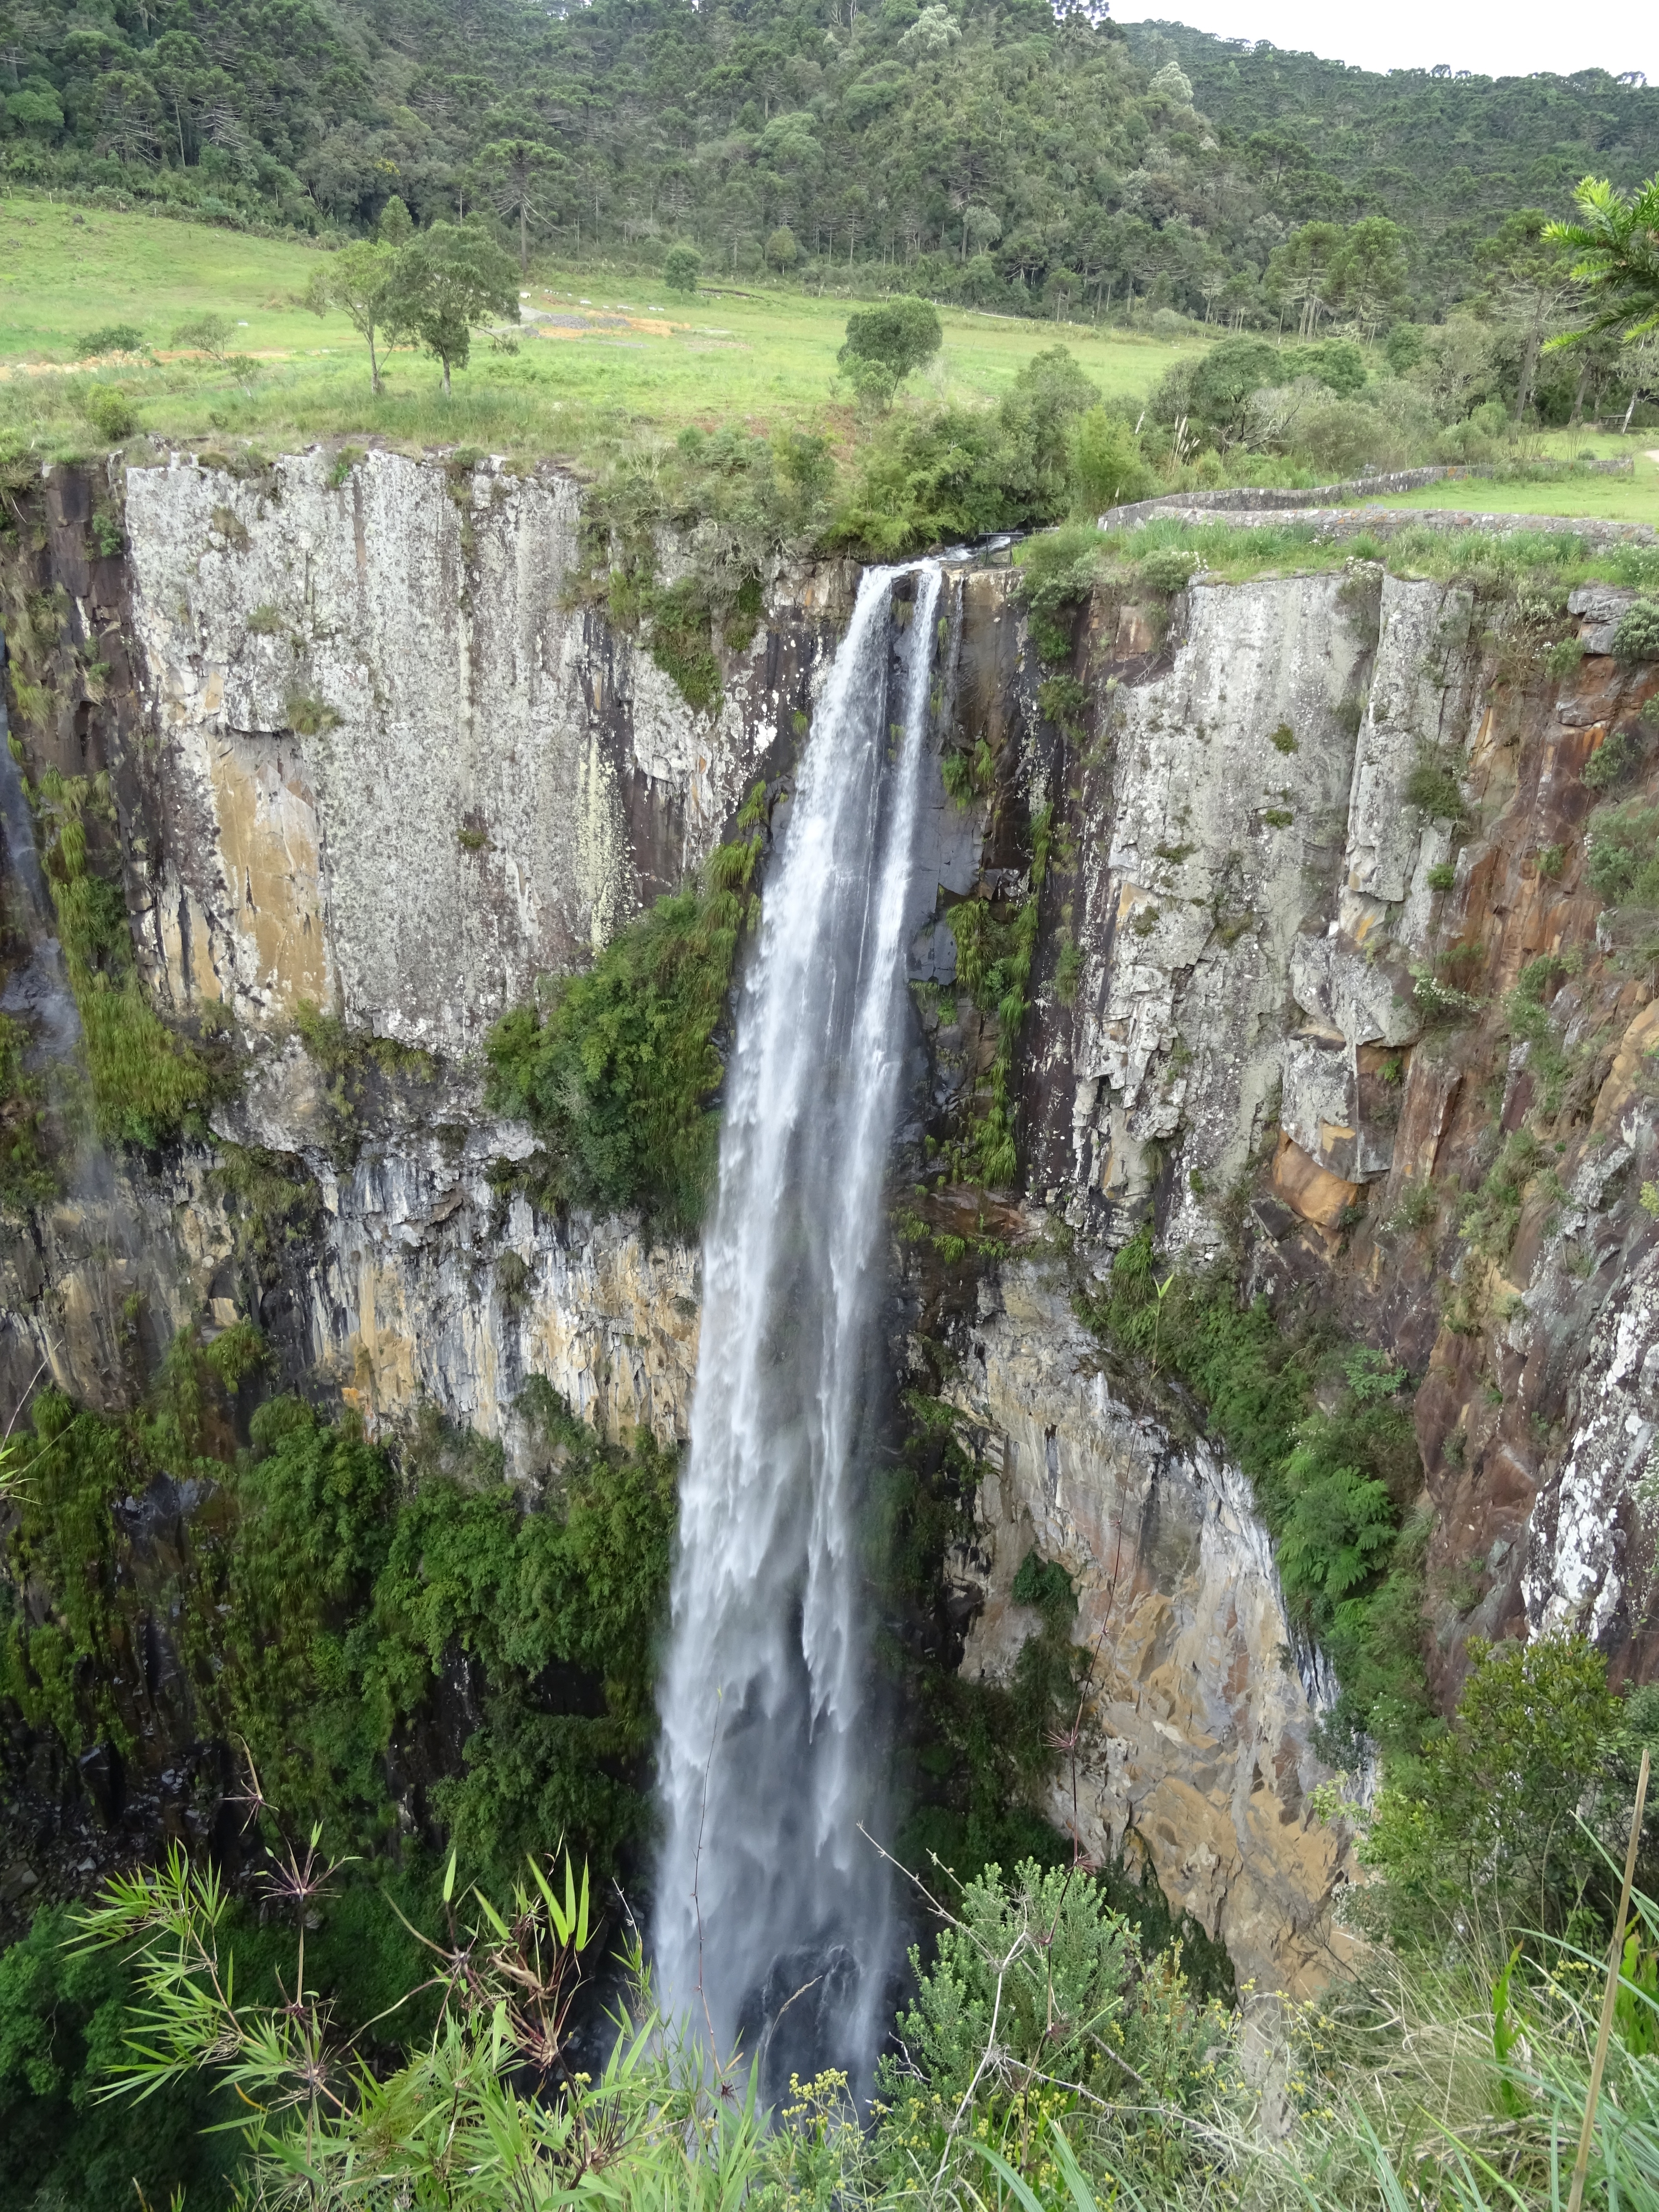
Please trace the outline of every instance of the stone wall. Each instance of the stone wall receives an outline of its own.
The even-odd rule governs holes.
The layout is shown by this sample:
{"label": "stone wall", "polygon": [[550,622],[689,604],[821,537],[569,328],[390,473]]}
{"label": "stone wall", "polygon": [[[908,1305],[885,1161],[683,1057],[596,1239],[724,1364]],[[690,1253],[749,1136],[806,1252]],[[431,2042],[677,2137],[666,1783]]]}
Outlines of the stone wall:
{"label": "stone wall", "polygon": [[[1358,501],[1389,497],[1436,483],[1491,478],[1500,473],[1492,464],[1434,465],[1395,471],[1381,471],[1344,482],[1303,489],[1228,488],[1170,493],[1113,508],[1099,519],[1102,529],[1132,528],[1164,514],[1175,514],[1187,520],[1196,514],[1239,515],[1307,511],[1339,507]],[[1585,471],[1598,474],[1630,474],[1633,470],[1633,460],[1627,456],[1578,464]]]}

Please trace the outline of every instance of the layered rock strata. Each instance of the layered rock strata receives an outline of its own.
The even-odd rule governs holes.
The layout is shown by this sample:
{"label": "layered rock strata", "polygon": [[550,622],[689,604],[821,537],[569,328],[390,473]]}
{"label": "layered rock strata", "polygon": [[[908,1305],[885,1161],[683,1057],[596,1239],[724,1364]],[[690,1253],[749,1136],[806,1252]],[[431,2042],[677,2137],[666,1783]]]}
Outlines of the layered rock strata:
{"label": "layered rock strata", "polygon": [[[1584,657],[1553,677],[1524,611],[1364,563],[1153,597],[1102,590],[1077,611],[1069,679],[1085,703],[1052,719],[1011,570],[968,563],[947,580],[940,735],[996,764],[991,791],[960,805],[932,791],[913,939],[917,1085],[901,1149],[922,1218],[967,1258],[906,1273],[899,1321],[957,1355],[952,1401],[985,1468],[971,1555],[956,1561],[970,1671],[998,1678],[1031,1626],[1009,1593],[1026,1551],[1063,1560],[1082,1592],[1078,1636],[1101,1649],[1075,1807],[1067,1773],[1051,1809],[1091,1847],[1144,1849],[1164,1885],[1255,1977],[1303,1989],[1318,1979],[1340,1849],[1310,1813],[1316,1722],[1332,1690],[1291,1632],[1264,1536],[1237,1470],[1113,1398],[1069,1297],[1143,1222],[1194,1264],[1233,1252],[1249,1290],[1291,1312],[1312,1304],[1412,1370],[1434,1536],[1430,1622],[1438,1687],[1454,1694],[1468,1635],[1585,1628],[1631,1673],[1658,1664],[1653,1571],[1655,1065],[1651,973],[1586,878],[1586,822],[1607,796],[1655,803],[1643,712],[1656,676],[1610,653],[1627,593],[1595,586],[1568,611]],[[786,775],[848,593],[844,568],[775,574],[754,641],[724,658],[719,711],[696,714],[586,592],[577,486],[560,475],[315,452],[241,474],[204,455],[126,473],[125,557],[96,557],[88,526],[101,488],[61,471],[45,486],[36,586],[61,587],[64,645],[55,714],[23,732],[30,765],[112,775],[133,937],[156,1002],[179,1019],[229,1024],[245,1079],[207,1144],[98,1165],[5,1244],[4,1374],[17,1396],[39,1368],[99,1406],[132,1403],[174,1328],[258,1320],[287,1379],[390,1431],[428,1405],[518,1455],[513,1400],[538,1372],[610,1434],[684,1435],[696,1355],[697,1257],[629,1222],[540,1213],[514,1186],[531,1134],[483,1114],[477,1054],[489,1024],[696,866],[756,777]],[[1040,925],[1011,1079],[1025,1182],[1005,1192],[932,1188],[923,1139],[959,1134],[994,1079],[998,1026],[959,987],[951,906],[981,898],[1006,923],[1035,896]],[[374,1084],[350,1130],[294,1031],[304,1004],[434,1059]],[[277,1267],[255,1266],[223,1171],[234,1145],[279,1168],[310,1226]],[[1523,1037],[1505,1011],[1524,974],[1547,1020]],[[1622,781],[1583,773],[1616,739]]]}

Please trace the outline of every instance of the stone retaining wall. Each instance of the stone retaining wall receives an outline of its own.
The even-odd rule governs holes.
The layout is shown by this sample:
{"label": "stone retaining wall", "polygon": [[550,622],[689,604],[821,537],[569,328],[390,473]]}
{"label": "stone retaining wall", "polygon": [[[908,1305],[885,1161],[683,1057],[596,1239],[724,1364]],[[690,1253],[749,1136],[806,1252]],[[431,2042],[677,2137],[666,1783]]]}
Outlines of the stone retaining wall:
{"label": "stone retaining wall", "polygon": [[[1440,532],[1474,531],[1497,537],[1524,532],[1571,535],[1599,552],[1615,545],[1659,542],[1654,526],[1574,516],[1485,514],[1464,510],[1324,507],[1304,507],[1286,509],[1261,507],[1228,511],[1225,519],[1235,526],[1248,528],[1288,524],[1312,524],[1319,538],[1328,538],[1363,535],[1388,538],[1413,526]],[[1218,519],[1210,509],[1190,504],[1158,507],[1155,514],[1193,525]],[[1154,517],[1148,515],[1130,527],[1139,527]]]}

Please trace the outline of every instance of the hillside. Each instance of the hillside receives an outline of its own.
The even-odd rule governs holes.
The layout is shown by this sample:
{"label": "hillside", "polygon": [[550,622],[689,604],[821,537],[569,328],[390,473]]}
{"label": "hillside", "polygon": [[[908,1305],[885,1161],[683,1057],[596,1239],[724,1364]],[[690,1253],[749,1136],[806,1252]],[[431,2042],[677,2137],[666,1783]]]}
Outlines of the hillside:
{"label": "hillside", "polygon": [[1410,230],[1419,244],[1419,274],[1440,301],[1455,298],[1467,285],[1468,249],[1521,205],[1561,209],[1578,179],[1592,172],[1628,186],[1659,170],[1659,90],[1590,68],[1570,76],[1492,77],[1402,69],[1383,75],[1259,43],[1220,39],[1175,22],[1143,22],[1127,28],[1129,51],[1149,73],[1176,62],[1192,83],[1194,100],[1216,125],[1224,149],[1256,172],[1273,176],[1281,199],[1308,216],[1340,214],[1358,207],[1387,215]]}
{"label": "hillside", "polygon": [[773,264],[842,283],[846,272],[1009,313],[1105,312],[1139,300],[1241,325],[1276,325],[1287,281],[1271,257],[1302,222],[1388,216],[1405,232],[1403,261],[1384,293],[1388,311],[1431,318],[1470,286],[1469,245],[1521,204],[1564,209],[1571,184],[1592,167],[1626,184],[1659,167],[1659,94],[1590,72],[1567,81],[1376,77],[1310,58],[1237,48],[1171,25],[1124,29],[1033,0],[891,0],[868,12],[780,0],[698,10],[686,0],[607,1],[561,13],[495,0],[449,13],[418,0],[283,0],[239,9],[221,0],[119,0],[92,21],[68,0],[6,1],[0,32],[8,86],[0,118],[0,167],[10,183],[194,207],[212,219],[317,231],[366,227],[396,191],[420,219],[489,208],[567,257],[621,253],[650,265],[678,237],[733,272]]}

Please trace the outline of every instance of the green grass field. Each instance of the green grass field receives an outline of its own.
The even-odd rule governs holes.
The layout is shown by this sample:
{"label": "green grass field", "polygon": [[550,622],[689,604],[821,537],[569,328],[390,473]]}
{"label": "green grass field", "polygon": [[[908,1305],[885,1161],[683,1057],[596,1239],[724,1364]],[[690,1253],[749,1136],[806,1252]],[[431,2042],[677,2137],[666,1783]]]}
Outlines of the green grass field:
{"label": "green grass field", "polygon": [[[496,351],[481,333],[447,404],[435,366],[405,352],[392,356],[386,394],[371,394],[366,349],[342,317],[319,319],[296,303],[318,258],[305,247],[169,220],[11,198],[0,204],[0,426],[42,438],[50,450],[81,450],[89,436],[75,400],[88,334],[114,323],[137,326],[160,362],[106,362],[95,373],[118,382],[137,405],[143,429],[162,439],[242,434],[275,444],[327,435],[376,434],[399,445],[461,444],[595,463],[627,438],[738,418],[758,434],[808,422],[846,437],[853,413],[835,373],[850,301],[778,288],[708,291],[688,301],[620,276],[533,268],[514,352]],[[1108,395],[1138,398],[1187,347],[1128,335],[944,310],[945,350],[915,389],[969,401],[997,397],[1035,352],[1063,342]],[[171,334],[181,322],[210,311],[231,320],[247,364],[234,372],[169,356]]]}
{"label": "green grass field", "polygon": [[[89,375],[118,383],[137,408],[141,430],[160,440],[210,441],[245,436],[272,449],[330,437],[370,436],[410,449],[462,446],[597,468],[614,454],[686,427],[738,420],[757,434],[805,424],[827,431],[844,452],[855,436],[854,414],[835,365],[851,301],[770,283],[712,287],[685,301],[633,274],[534,265],[524,296],[525,321],[501,350],[482,332],[447,402],[435,365],[403,351],[392,356],[384,394],[370,392],[366,348],[342,316],[319,319],[298,302],[319,255],[311,248],[202,225],[13,197],[0,200],[0,440],[60,456],[88,452],[100,444],[80,408]],[[1172,362],[1203,344],[943,309],[944,351],[910,388],[917,398],[981,402],[998,398],[1036,352],[1063,342],[1108,398],[1139,401]],[[1659,466],[1643,447],[1659,439],[1571,432],[1528,441],[1540,457],[1633,453],[1634,475],[1551,483],[1435,485],[1388,505],[1588,516],[1659,523]],[[232,321],[240,363],[227,368],[176,354],[169,342],[179,325],[209,312]],[[120,323],[137,327],[154,357],[87,362],[88,335]]]}
{"label": "green grass field", "polygon": [[1478,479],[1444,481],[1409,494],[1389,496],[1371,503],[1392,508],[1451,509],[1497,514],[1525,514],[1659,524],[1659,462],[1646,447],[1659,447],[1659,436],[1650,430],[1624,438],[1605,434],[1588,438],[1559,432],[1540,441],[1545,457],[1553,459],[1579,456],[1601,459],[1627,455],[1634,462],[1631,475],[1594,475],[1557,483],[1500,482]]}

